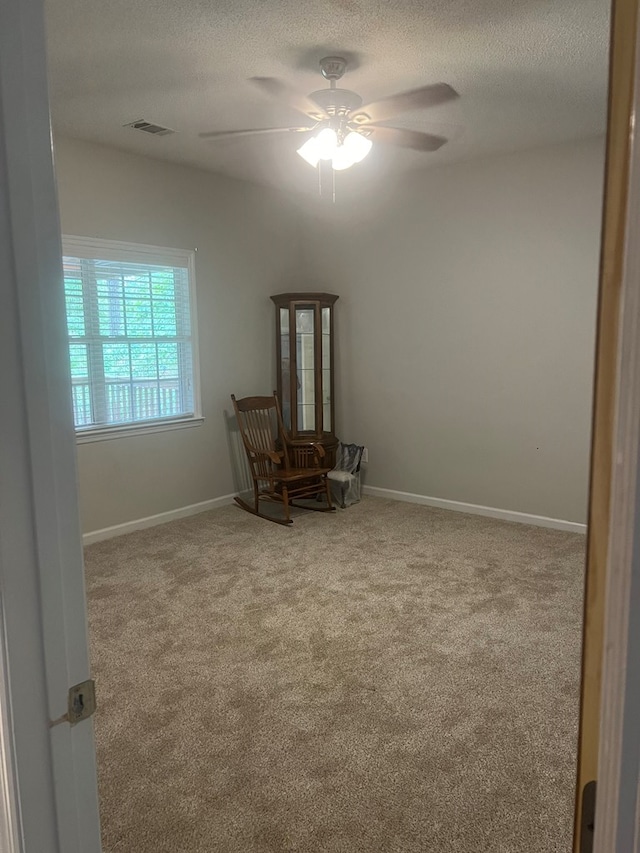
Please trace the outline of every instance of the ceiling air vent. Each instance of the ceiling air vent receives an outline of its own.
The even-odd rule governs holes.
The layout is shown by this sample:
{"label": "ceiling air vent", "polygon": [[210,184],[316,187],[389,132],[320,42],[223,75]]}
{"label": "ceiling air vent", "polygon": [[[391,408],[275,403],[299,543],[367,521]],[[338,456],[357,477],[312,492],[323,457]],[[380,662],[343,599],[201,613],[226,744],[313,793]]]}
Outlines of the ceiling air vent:
{"label": "ceiling air vent", "polygon": [[149,122],[143,119],[139,119],[122,126],[129,127],[156,136],[163,136],[175,133],[175,131],[171,129]]}

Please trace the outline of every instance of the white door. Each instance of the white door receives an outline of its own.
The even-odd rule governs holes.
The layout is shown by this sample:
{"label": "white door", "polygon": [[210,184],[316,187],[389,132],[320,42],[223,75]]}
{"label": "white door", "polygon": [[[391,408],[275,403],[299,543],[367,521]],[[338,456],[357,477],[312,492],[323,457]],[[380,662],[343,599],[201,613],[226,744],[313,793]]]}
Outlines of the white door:
{"label": "white door", "polygon": [[21,853],[100,853],[100,839],[92,719],[71,726],[66,720],[50,725],[66,715],[69,687],[90,678],[81,543],[76,487],[75,450],[66,336],[59,227],[50,138],[42,0],[0,0],[0,848]]}

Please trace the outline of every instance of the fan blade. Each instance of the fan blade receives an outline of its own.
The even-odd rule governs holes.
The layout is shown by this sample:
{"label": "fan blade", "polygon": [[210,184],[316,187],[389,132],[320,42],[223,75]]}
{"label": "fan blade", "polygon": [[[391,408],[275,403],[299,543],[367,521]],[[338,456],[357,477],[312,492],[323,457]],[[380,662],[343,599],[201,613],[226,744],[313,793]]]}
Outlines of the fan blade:
{"label": "fan blade", "polygon": [[246,129],[237,130],[219,131],[200,133],[199,137],[205,139],[216,139],[241,136],[270,134],[304,132],[309,132],[314,129],[311,127],[278,127],[274,128]]}
{"label": "fan blade", "polygon": [[307,96],[301,94],[288,84],[283,81],[276,78],[266,77],[254,77],[249,79],[255,85],[264,93],[282,102],[286,103],[292,108],[300,112],[306,116],[318,121],[328,118],[328,114],[317,104]]}
{"label": "fan blade", "polygon": [[371,132],[371,137],[374,142],[381,142],[387,144],[391,144],[419,151],[427,152],[436,151],[448,141],[446,138],[430,134],[402,128],[383,126],[367,126],[367,130]]}
{"label": "fan blade", "polygon": [[455,99],[460,96],[452,87],[445,83],[441,83],[393,95],[365,105],[352,112],[350,120],[363,124],[385,121],[405,112],[432,107]]}

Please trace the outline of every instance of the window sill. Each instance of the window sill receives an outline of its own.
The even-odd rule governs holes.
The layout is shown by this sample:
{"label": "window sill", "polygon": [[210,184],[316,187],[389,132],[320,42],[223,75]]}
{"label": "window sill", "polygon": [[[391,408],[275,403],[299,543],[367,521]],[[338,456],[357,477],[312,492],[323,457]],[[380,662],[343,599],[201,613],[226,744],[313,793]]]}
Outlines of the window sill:
{"label": "window sill", "polygon": [[198,416],[188,419],[180,419],[151,423],[144,423],[137,425],[128,425],[83,431],[76,431],[76,440],[78,444],[89,443],[114,439],[188,428],[200,426],[204,423],[204,417]]}

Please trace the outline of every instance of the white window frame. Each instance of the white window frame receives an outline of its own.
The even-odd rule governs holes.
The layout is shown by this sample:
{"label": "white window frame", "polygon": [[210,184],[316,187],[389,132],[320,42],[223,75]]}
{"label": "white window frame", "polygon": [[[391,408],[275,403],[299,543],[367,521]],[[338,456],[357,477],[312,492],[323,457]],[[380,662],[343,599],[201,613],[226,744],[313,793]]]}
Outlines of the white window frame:
{"label": "white window frame", "polygon": [[190,416],[133,422],[111,426],[81,427],[76,429],[76,439],[78,443],[87,443],[124,437],[194,427],[204,423],[201,404],[198,331],[196,296],[195,250],[176,249],[143,244],[97,238],[68,235],[62,235],[63,256],[92,260],[96,259],[119,262],[126,262],[164,266],[186,267],[188,271],[192,353],[194,414]]}

